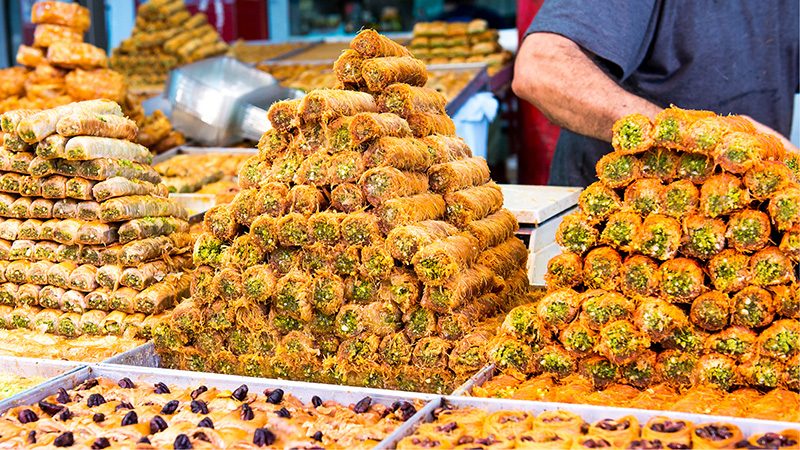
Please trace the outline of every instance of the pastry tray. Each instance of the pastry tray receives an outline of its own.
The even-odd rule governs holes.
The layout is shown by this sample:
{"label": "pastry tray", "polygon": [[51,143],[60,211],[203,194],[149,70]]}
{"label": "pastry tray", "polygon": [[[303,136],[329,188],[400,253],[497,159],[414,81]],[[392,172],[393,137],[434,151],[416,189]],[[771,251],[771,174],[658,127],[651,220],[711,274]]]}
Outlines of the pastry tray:
{"label": "pastry tray", "polygon": [[341,386],[248,377],[183,371],[145,367],[120,366],[101,363],[82,367],[67,374],[17,396],[15,406],[34,404],[43,399],[57,393],[59,388],[70,390],[89,379],[99,377],[104,377],[116,380],[127,377],[135,383],[154,383],[158,382],[183,387],[195,386],[203,384],[222,389],[233,390],[245,383],[251,391],[260,392],[266,389],[280,388],[293,395],[304,403],[310,402],[314,394],[325,400],[333,400],[345,405],[354,404],[368,395],[373,401],[389,406],[396,401],[419,400],[427,404],[413,416],[374,448],[379,449],[387,449],[394,448],[395,443],[404,436],[412,432],[421,421],[427,408],[439,404],[440,399],[437,395]]}
{"label": "pastry tray", "polygon": [[180,155],[202,155],[211,153],[218,154],[258,154],[258,148],[240,147],[202,147],[186,145],[181,145],[165,152],[154,155],[152,165],[154,166],[160,163],[165,162],[174,157]]}
{"label": "pastry tray", "polygon": [[545,410],[562,409],[579,414],[589,423],[607,418],[615,419],[628,415],[634,415],[642,425],[654,416],[667,416],[673,419],[681,419],[688,420],[696,424],[712,422],[726,422],[736,424],[745,435],[773,431],[777,432],[790,428],[800,430],[800,423],[734,417],[705,414],[606,406],[510,399],[488,398],[471,397],[473,387],[482,385],[493,377],[495,372],[495,366],[491,364],[486,366],[471,379],[475,381],[460,393],[445,397],[453,406],[474,406],[494,411],[503,410],[520,410],[531,411],[537,414]]}
{"label": "pastry tray", "polygon": [[[124,365],[143,367],[161,368],[161,362],[160,357],[157,353],[152,342],[149,342],[121,354],[117,355],[102,362],[103,364]],[[485,382],[487,376],[491,377],[491,369],[495,368],[493,364],[485,367],[467,380],[451,394],[455,396],[470,394],[474,385],[479,385]],[[202,372],[183,372],[186,373],[194,373],[204,376],[208,373]],[[325,385],[328,386],[339,386],[337,385]]]}
{"label": "pastry tray", "polygon": [[586,422],[593,423],[607,418],[618,419],[632,414],[642,426],[654,416],[664,416],[674,420],[685,420],[697,424],[720,422],[736,425],[742,432],[745,437],[759,433],[773,432],[777,433],[789,429],[800,429],[800,424],[796,423],[696,414],[666,411],[659,411],[601,406],[513,400],[505,399],[492,399],[446,396],[436,402],[432,402],[418,412],[415,418],[419,421],[406,429],[406,436],[411,435],[420,424],[434,421],[433,413],[438,407],[448,404],[457,408],[472,407],[481,409],[491,412],[505,410],[526,411],[536,415],[548,410],[565,410],[580,415]]}
{"label": "pastry tray", "polygon": [[7,356],[0,356],[0,372],[12,373],[23,377],[40,376],[48,379],[41,383],[19,392],[0,401],[0,413],[14,407],[23,404],[32,396],[36,396],[49,385],[59,383],[61,379],[78,370],[86,366],[85,363],[57,360]]}
{"label": "pastry tray", "polygon": [[428,72],[459,72],[468,71],[476,73],[465,86],[454,98],[452,98],[446,106],[446,111],[449,116],[453,118],[470,97],[476,93],[489,90],[490,80],[487,73],[486,65],[482,63],[461,63],[459,64],[448,64],[428,65]]}

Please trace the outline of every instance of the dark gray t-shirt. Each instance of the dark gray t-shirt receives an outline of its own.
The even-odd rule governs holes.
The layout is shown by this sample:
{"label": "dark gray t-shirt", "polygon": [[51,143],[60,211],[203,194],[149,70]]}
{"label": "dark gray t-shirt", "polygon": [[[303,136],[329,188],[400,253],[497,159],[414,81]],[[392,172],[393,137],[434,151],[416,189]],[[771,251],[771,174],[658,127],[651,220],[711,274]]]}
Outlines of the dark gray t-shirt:
{"label": "dark gray t-shirt", "polygon": [[[719,114],[745,114],[787,136],[791,131],[793,95],[798,89],[798,69],[799,9],[797,0],[546,0],[527,32],[549,32],[565,36],[593,54],[596,61],[628,91],[647,99],[664,108],[672,104],[682,108],[712,110]],[[562,129],[551,166],[550,185],[585,186],[596,180],[595,163],[612,149],[610,144]]]}

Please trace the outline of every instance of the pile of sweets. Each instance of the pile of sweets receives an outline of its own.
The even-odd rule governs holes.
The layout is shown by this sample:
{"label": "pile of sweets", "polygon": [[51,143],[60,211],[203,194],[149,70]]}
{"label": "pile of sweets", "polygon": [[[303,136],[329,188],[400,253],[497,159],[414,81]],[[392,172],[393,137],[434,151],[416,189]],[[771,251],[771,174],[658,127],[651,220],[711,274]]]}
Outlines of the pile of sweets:
{"label": "pile of sweets", "polygon": [[110,64],[113,69],[125,75],[127,82],[133,87],[140,89],[162,89],[165,82],[168,72],[179,65],[225,53],[228,47],[214,28],[208,23],[206,15],[202,13],[190,15],[183,0],[151,0],[139,5],[134,28],[130,37],[122,41],[119,47],[113,50]]}
{"label": "pile of sweets", "polygon": [[480,63],[486,63],[490,69],[490,75],[513,59],[513,53],[502,49],[498,42],[499,35],[497,29],[488,29],[488,23],[482,19],[475,19],[470,22],[425,22],[417,23],[413,29],[413,38],[408,46],[414,55],[429,64]]}
{"label": "pile of sweets", "polygon": [[167,197],[169,193],[151,166],[152,156],[148,149],[131,141],[137,134],[136,123],[123,116],[119,105],[109,100],[94,100],[69,104],[46,110],[16,110],[0,115],[0,124],[7,135],[0,157],[0,248],[0,318],[3,327],[28,329],[71,337],[83,335],[107,335],[146,336],[145,329],[154,319],[148,315],[161,314],[189,292],[190,276],[183,271],[192,267],[190,253],[194,242],[189,233],[186,210]]}
{"label": "pile of sweets", "polygon": [[83,35],[90,25],[89,9],[74,3],[66,3],[55,1],[42,1],[34,4],[31,11],[31,20],[35,25],[33,46],[20,45],[16,57],[19,66],[0,70],[0,113],[18,109],[50,108],[76,101],[106,98],[122,104],[131,116],[139,110],[129,102],[122,75],[107,68],[108,63],[105,52],[101,49],[83,41]]}
{"label": "pile of sweets", "polygon": [[412,417],[421,406],[421,402],[397,401],[391,405],[385,405],[366,397],[351,406],[314,396],[306,403],[282,389],[267,389],[263,393],[250,391],[247,385],[242,385],[232,391],[204,385],[186,388],[171,386],[159,381],[154,383],[134,382],[127,377],[116,381],[106,378],[91,378],[70,391],[60,388],[57,393],[33,405],[23,405],[10,409],[0,417],[0,447],[11,449],[47,448],[120,449],[126,448],[149,449],[257,449],[261,448],[338,449],[371,449]]}
{"label": "pile of sweets", "polygon": [[614,152],[602,158],[596,166],[599,180],[580,194],[579,211],[565,218],[555,238],[565,252],[549,261],[546,279],[549,292],[539,303],[519,307],[506,316],[502,335],[490,352],[497,365],[530,374],[552,373],[562,377],[578,371],[598,385],[616,381],[642,388],[662,382],[678,387],[711,385],[727,391],[741,386],[766,390],[784,387],[797,391],[800,380],[800,301],[798,297],[797,262],[800,252],[800,190],[798,186],[798,154],[787,152],[777,138],[756,132],[751,122],[738,116],[718,116],[710,112],[668,108],[652,119],[634,114],[616,122],[613,131]]}
{"label": "pile of sweets", "polygon": [[600,420],[589,424],[579,415],[566,410],[545,411],[536,416],[533,412],[504,410],[492,412],[470,407],[456,409],[448,404],[434,411],[433,422],[423,424],[411,435],[398,442],[397,450],[428,448],[434,449],[453,448],[579,449],[611,448],[616,449],[724,449],[741,448],[768,449],[797,448],[800,439],[797,430],[789,429],[777,433],[769,432],[745,436],[736,424],[723,422],[711,422],[696,424],[686,420],[653,415],[646,423],[640,423],[634,415]]}
{"label": "pile of sweets", "polygon": [[451,119],[444,113],[445,98],[424,86],[427,76],[425,65],[405,49],[370,29],[360,33],[335,65],[344,89],[313,91],[303,99],[274,103],[268,113],[274,129],[265,133],[259,145],[260,152],[245,163],[238,176],[242,190],[231,203],[214,207],[205,215],[205,233],[198,237],[194,252],[195,269],[191,300],[181,304],[154,332],[154,341],[165,364],[188,369],[446,393],[486,363],[486,347],[499,322],[490,318],[526,301],[529,285],[525,268],[528,249],[514,236],[519,224],[503,206],[503,195],[482,158],[474,158],[462,139],[455,137]]}

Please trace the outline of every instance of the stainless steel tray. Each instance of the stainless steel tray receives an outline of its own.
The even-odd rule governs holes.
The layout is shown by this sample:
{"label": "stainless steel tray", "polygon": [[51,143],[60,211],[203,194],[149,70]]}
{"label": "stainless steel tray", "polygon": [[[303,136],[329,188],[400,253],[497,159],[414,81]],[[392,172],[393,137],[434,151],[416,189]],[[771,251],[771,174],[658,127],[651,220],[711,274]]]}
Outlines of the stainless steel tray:
{"label": "stainless steel tray", "polygon": [[492,92],[496,92],[501,89],[507,89],[510,85],[511,81],[513,77],[514,61],[511,61],[504,66],[498,71],[493,75],[489,77],[490,81],[490,89]]}
{"label": "stainless steel tray", "polygon": [[161,382],[182,387],[196,386],[202,384],[222,389],[233,390],[245,383],[250,390],[260,392],[266,389],[281,388],[305,403],[310,401],[315,394],[325,400],[333,400],[344,405],[354,404],[368,395],[374,401],[388,406],[399,400],[419,400],[426,403],[416,414],[375,447],[377,449],[386,449],[393,448],[395,443],[404,436],[411,433],[421,421],[428,410],[432,411],[439,404],[441,397],[436,395],[364,388],[354,388],[341,386],[216,374],[181,371],[177,370],[115,365],[101,363],[83,367],[57,379],[50,385],[22,395],[16,405],[33,404],[56,393],[59,387],[69,390],[91,378],[104,377],[116,380],[127,377],[136,383],[151,383]]}
{"label": "stainless steel tray", "polygon": [[[683,419],[698,424],[713,422],[724,422],[733,424],[739,427],[745,436],[758,433],[771,432],[779,432],[790,428],[799,430],[800,424],[791,422],[785,422],[688,413],[603,406],[515,400],[504,399],[459,397],[448,396],[443,399],[456,407],[472,406],[490,411],[511,410],[528,411],[538,415],[542,412],[550,410],[566,410],[580,415],[586,421],[591,423],[608,418],[616,419],[629,415],[635,416],[642,426],[654,416],[666,416],[672,419]],[[431,421],[433,417],[429,415],[423,421]]]}
{"label": "stainless steel tray", "polygon": [[27,377],[34,376],[39,376],[47,378],[44,382],[1,400],[0,401],[0,413],[14,407],[25,403],[25,399],[32,395],[36,395],[51,384],[57,384],[61,378],[73,373],[86,366],[84,363],[67,361],[5,356],[0,356],[0,372],[5,372]]}
{"label": "stainless steel tray", "polygon": [[471,396],[474,386],[480,386],[487,381],[493,376],[495,365],[493,364],[488,364],[485,366],[451,394],[453,396]]}
{"label": "stainless steel tray", "polygon": [[453,117],[467,101],[471,97],[478,92],[489,90],[490,83],[485,64],[481,63],[463,63],[461,64],[451,64],[429,65],[428,68],[429,72],[451,72],[474,71],[475,75],[455,97],[450,100],[446,107],[446,111],[449,116]]}
{"label": "stainless steel tray", "polygon": [[704,414],[605,406],[525,400],[471,397],[473,387],[483,385],[494,376],[495,368],[493,364],[486,366],[477,374],[473,377],[474,381],[469,388],[446,398],[452,404],[458,406],[470,405],[494,411],[505,409],[532,411],[538,413],[546,410],[563,409],[580,414],[587,421],[592,422],[608,418],[616,418],[628,415],[634,415],[642,424],[656,415],[668,416],[672,418],[689,420],[695,423],[702,423],[720,421],[733,423],[740,427],[745,434],[758,433],[772,431],[779,431],[789,428],[800,429],[800,423],[742,418]]}
{"label": "stainless steel tray", "polygon": [[237,147],[202,147],[186,145],[182,145],[161,153],[154,156],[152,164],[154,166],[157,164],[164,162],[178,155],[200,155],[212,153],[217,154],[257,154],[258,152],[257,148]]}
{"label": "stainless steel tray", "polygon": [[153,342],[148,342],[144,344],[127,351],[114,356],[102,362],[106,364],[112,364],[156,368],[161,367],[161,362],[160,357],[155,351]]}

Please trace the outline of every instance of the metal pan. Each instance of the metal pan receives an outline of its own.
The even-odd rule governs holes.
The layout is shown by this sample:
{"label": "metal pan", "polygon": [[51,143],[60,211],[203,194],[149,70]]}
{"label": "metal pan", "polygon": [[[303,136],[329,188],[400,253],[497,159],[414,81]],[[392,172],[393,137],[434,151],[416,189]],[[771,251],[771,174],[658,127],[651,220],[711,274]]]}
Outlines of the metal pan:
{"label": "metal pan", "polygon": [[160,382],[181,387],[197,386],[202,384],[220,389],[234,390],[245,383],[251,391],[260,392],[266,389],[280,388],[307,404],[315,394],[325,400],[332,400],[344,405],[349,405],[357,402],[367,396],[371,397],[372,401],[389,406],[397,400],[420,400],[426,404],[403,425],[397,429],[375,448],[387,449],[392,448],[397,441],[410,432],[422,419],[428,408],[438,406],[441,397],[435,395],[364,388],[353,388],[341,386],[216,374],[190,372],[166,369],[113,365],[102,363],[83,367],[56,380],[53,384],[20,397],[17,405],[34,404],[43,399],[56,393],[59,387],[69,390],[92,378],[102,377],[118,380],[127,376],[135,383],[152,383]]}
{"label": "metal pan", "polygon": [[155,351],[153,342],[149,342],[139,346],[122,353],[121,353],[103,361],[104,364],[111,364],[131,366],[147,367],[156,368],[161,367],[161,362],[160,357]]}
{"label": "metal pan", "polygon": [[76,371],[85,366],[85,364],[77,362],[31,358],[20,357],[0,356],[0,372],[6,372],[26,377],[37,376],[48,378],[44,382],[1,400],[0,401],[0,413],[23,403],[25,399],[32,395],[36,395],[50,384],[57,383],[60,378]]}
{"label": "metal pan", "polygon": [[745,438],[757,433],[774,432],[780,432],[789,429],[796,429],[800,427],[797,423],[738,418],[664,411],[656,411],[626,408],[586,405],[525,401],[502,399],[490,399],[448,396],[441,398],[439,402],[431,402],[422,409],[412,419],[420,419],[417,423],[405,423],[402,431],[407,432],[399,440],[406,436],[410,436],[423,423],[429,423],[434,421],[433,413],[436,409],[447,404],[459,408],[471,407],[493,412],[505,410],[526,411],[536,415],[549,410],[565,410],[579,415],[587,422],[592,423],[609,418],[618,419],[631,414],[643,425],[654,416],[665,416],[675,420],[686,420],[698,424],[714,422],[722,422],[736,425],[742,432]]}
{"label": "metal pan", "polygon": [[258,154],[258,148],[238,147],[201,147],[185,145],[182,145],[169,150],[169,151],[155,155],[152,164],[153,166],[169,160],[178,155],[201,155],[213,153],[214,154]]}
{"label": "metal pan", "polygon": [[463,63],[461,64],[452,64],[432,65],[428,66],[429,72],[461,72],[466,71],[475,72],[474,76],[456,96],[450,100],[445,109],[448,115],[453,117],[467,101],[470,98],[476,93],[488,90],[490,83],[485,64],[479,63]]}

